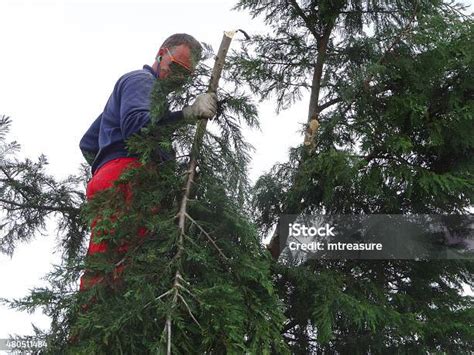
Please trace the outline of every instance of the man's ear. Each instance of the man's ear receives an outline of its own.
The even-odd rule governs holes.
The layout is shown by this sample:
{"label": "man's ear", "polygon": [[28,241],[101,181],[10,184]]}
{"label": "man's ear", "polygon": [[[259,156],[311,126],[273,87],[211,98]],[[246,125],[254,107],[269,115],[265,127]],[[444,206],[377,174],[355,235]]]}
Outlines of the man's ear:
{"label": "man's ear", "polygon": [[162,57],[163,56],[165,52],[164,48],[160,48],[156,56],[156,58],[158,61],[159,62],[161,61]]}

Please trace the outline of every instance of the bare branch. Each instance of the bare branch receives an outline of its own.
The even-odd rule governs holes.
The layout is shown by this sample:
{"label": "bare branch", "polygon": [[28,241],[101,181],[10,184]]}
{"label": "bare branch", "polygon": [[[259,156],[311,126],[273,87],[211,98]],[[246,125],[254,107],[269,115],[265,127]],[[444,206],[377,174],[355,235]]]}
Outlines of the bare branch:
{"label": "bare branch", "polygon": [[195,317],[192,312],[190,308],[184,298],[179,294],[176,295],[182,300],[182,301],[185,305],[188,311],[188,312],[193,320],[199,327],[201,330],[202,328],[200,324]]}
{"label": "bare branch", "polygon": [[226,260],[229,260],[218,246],[211,236],[194,220],[190,215],[186,213],[186,217],[195,225],[200,229],[200,230],[208,239],[213,245],[222,257]]}
{"label": "bare branch", "polygon": [[319,40],[320,36],[320,35],[315,29],[312,25],[310,20],[295,0],[289,0],[289,2],[292,6],[296,12],[304,22],[305,23],[307,28],[312,34],[316,40]]}

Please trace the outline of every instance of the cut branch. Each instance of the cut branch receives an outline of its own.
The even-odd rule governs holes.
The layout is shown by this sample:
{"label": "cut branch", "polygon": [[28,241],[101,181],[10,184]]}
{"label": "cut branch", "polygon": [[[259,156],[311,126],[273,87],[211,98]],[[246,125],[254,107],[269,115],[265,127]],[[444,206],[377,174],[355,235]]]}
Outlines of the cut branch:
{"label": "cut branch", "polygon": [[[179,234],[177,244],[177,252],[174,259],[179,260],[182,255],[184,248],[183,244],[186,233],[186,219],[193,221],[187,211],[190,198],[196,174],[196,168],[198,164],[199,154],[202,146],[208,120],[202,118],[197,124],[196,132],[191,150],[189,167],[187,171],[187,177],[184,185],[183,194],[177,216],[178,222]],[[225,32],[224,33],[215,61],[208,89],[208,93],[216,93],[218,87],[218,83],[224,66],[226,56],[235,31]],[[179,296],[184,303],[193,320],[199,325],[187,304],[179,294],[180,280],[183,280],[180,273],[179,266],[177,267],[172,288],[174,292],[172,301],[175,306]],[[171,355],[171,334],[172,320],[170,311],[167,317],[165,329],[167,333],[167,355]],[[225,256],[213,241],[211,237],[210,239],[225,259]],[[203,233],[209,238],[210,237],[207,233]],[[199,228],[200,226],[196,223]]]}
{"label": "cut branch", "polygon": [[[187,172],[188,174],[184,189],[184,193],[180,205],[178,216],[179,219],[178,224],[180,231],[184,233],[187,209],[187,203],[190,197],[192,185],[196,174],[197,161],[202,144],[208,120],[206,119],[202,119],[197,123],[196,133],[190,155],[191,157],[189,168]],[[226,56],[232,39],[235,32],[225,32],[219,49],[216,58],[212,73],[208,90],[209,93],[216,93],[219,81],[225,61]]]}

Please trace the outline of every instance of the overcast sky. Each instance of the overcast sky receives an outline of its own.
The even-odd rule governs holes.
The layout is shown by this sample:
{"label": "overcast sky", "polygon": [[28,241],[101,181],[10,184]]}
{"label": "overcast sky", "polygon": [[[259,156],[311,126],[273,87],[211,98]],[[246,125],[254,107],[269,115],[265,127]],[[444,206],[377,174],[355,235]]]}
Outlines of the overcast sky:
{"label": "overcast sky", "polygon": [[[263,30],[262,22],[251,19],[247,13],[231,11],[234,1],[221,0],[209,1],[150,1],[97,1],[44,1],[0,0],[0,115],[5,114],[12,118],[10,140],[17,140],[22,146],[22,156],[34,158],[42,153],[47,156],[49,163],[48,172],[60,178],[76,172],[83,159],[77,144],[85,131],[102,110],[116,81],[122,74],[152,63],[160,45],[166,37],[174,33],[184,32],[212,45],[217,50],[224,30],[244,29],[251,35]],[[304,100],[293,109],[276,116],[272,104],[262,105],[260,112],[262,131],[247,132],[246,136],[256,149],[253,159],[251,173],[252,180],[277,162],[286,160],[288,148],[301,142],[302,138],[297,133],[300,123],[305,122],[308,100]],[[0,297],[21,297],[28,293],[28,289],[42,285],[40,278],[50,270],[51,263],[59,263],[59,255],[55,254],[56,244],[53,234],[54,222],[48,233],[27,244],[19,245],[12,259],[0,254]],[[48,320],[39,313],[31,315],[14,311],[0,305],[0,340],[12,333],[31,333],[30,322],[46,328]],[[238,48],[236,41],[231,48]]]}
{"label": "overcast sky", "polygon": [[[145,0],[131,1],[104,0],[84,1],[0,0],[0,114],[11,116],[13,123],[9,138],[22,144],[22,156],[34,158],[43,152],[49,160],[49,172],[59,178],[76,173],[79,165],[83,160],[78,145],[82,135],[102,110],[116,81],[122,74],[152,63],[159,46],[169,34],[181,32],[189,33],[217,49],[224,30],[242,28],[251,35],[262,31],[264,27],[258,20],[252,20],[247,13],[230,10],[236,1],[221,0],[207,1],[176,0],[172,1]],[[308,100],[307,94],[299,104],[277,116],[271,103],[260,105],[261,132],[247,132],[246,136],[256,149],[251,167],[252,181],[278,161],[285,161],[289,147],[301,143],[302,138],[297,132],[306,119]],[[28,289],[41,285],[41,278],[60,257],[55,253],[56,243],[52,232],[27,244],[19,245],[12,259],[0,254],[0,297],[21,297],[28,293]],[[29,315],[0,307],[0,339],[14,333],[31,333],[31,322],[45,328],[49,321],[40,314]],[[238,48],[237,42],[231,48]]]}

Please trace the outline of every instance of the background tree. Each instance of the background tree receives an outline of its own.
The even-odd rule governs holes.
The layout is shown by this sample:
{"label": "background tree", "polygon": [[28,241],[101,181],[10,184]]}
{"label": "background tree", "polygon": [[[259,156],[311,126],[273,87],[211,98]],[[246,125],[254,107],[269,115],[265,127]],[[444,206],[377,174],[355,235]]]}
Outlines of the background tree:
{"label": "background tree", "polygon": [[58,231],[61,236],[66,259],[73,259],[80,255],[82,239],[87,228],[80,216],[80,206],[85,201],[84,186],[88,178],[88,170],[84,165],[77,176],[72,175],[62,181],[58,181],[53,177],[47,174],[45,168],[48,163],[45,156],[41,155],[36,162],[29,159],[20,160],[15,157],[21,146],[16,142],[7,142],[7,136],[11,123],[10,117],[0,116],[0,205],[2,209],[0,228],[1,233],[0,246],[0,251],[5,254],[12,255],[18,242],[27,241],[34,236],[35,232],[44,232],[49,217],[58,217]]}
{"label": "background tree", "polygon": [[[341,214],[405,214],[409,213],[442,214],[465,214],[472,205],[473,187],[473,152],[472,17],[463,15],[459,6],[443,1],[243,1],[238,1],[237,9],[250,11],[251,16],[261,16],[270,28],[270,34],[252,37],[234,57],[229,66],[234,79],[249,86],[250,90],[261,99],[276,97],[277,112],[299,101],[305,91],[309,92],[309,109],[304,143],[290,151],[289,162],[276,166],[257,181],[254,190],[254,206],[258,211],[256,221],[265,236],[277,223],[280,214],[318,213]],[[461,352],[472,350],[473,339],[472,324],[473,318],[472,297],[462,295],[462,284],[473,286],[473,262],[466,260],[384,261],[312,260],[301,266],[274,264],[274,276],[286,308],[285,337],[295,353],[325,351],[347,353],[385,353],[389,351],[436,351]],[[277,243],[272,243],[274,256],[279,254]]]}

